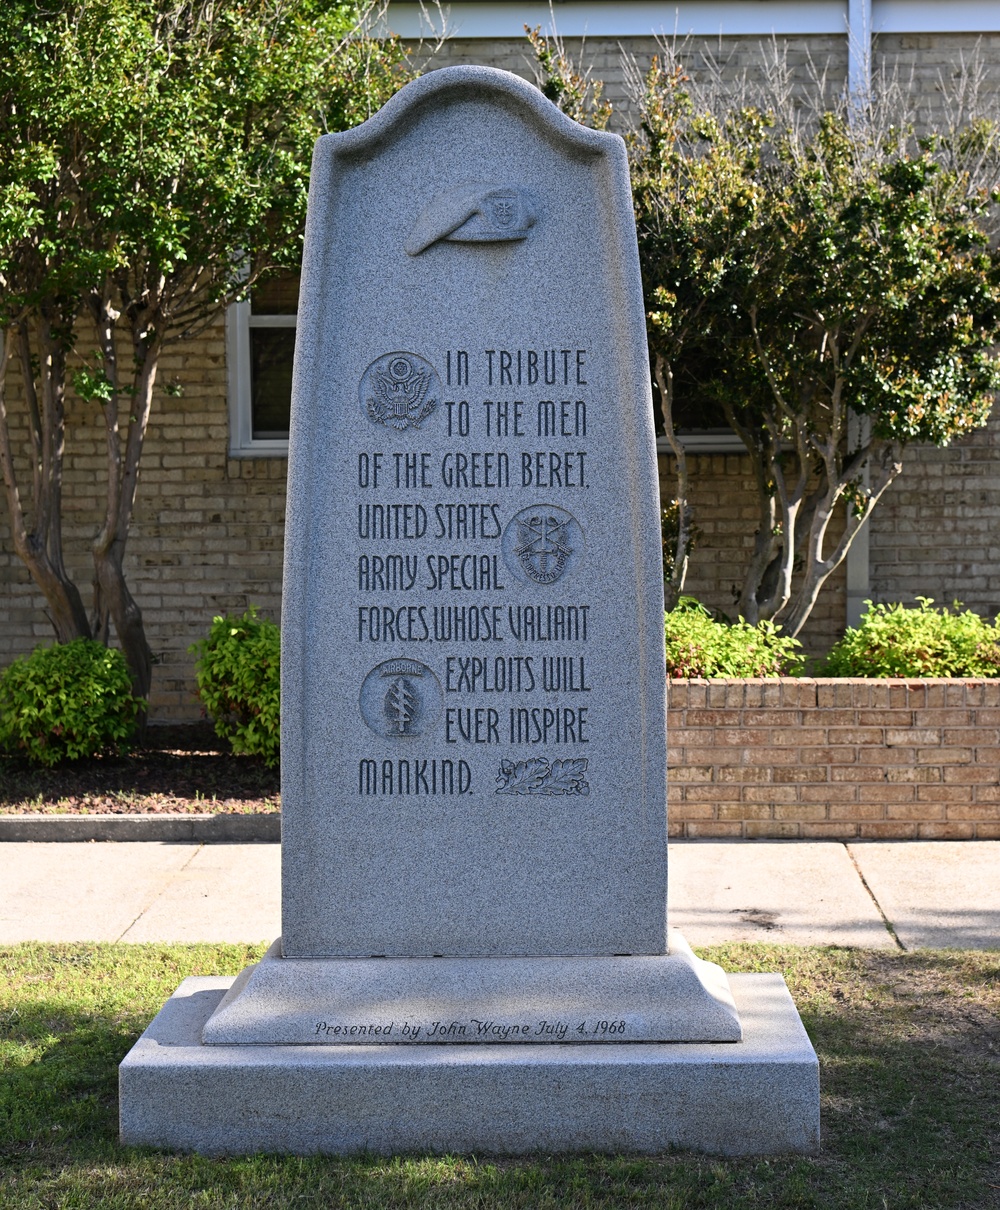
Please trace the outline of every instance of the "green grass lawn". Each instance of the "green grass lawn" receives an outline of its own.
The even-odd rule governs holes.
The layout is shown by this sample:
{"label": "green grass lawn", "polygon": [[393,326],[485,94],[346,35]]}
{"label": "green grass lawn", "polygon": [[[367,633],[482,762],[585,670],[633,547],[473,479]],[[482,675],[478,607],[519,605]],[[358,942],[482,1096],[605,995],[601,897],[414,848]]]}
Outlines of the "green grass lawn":
{"label": "green grass lawn", "polygon": [[117,1141],[117,1064],[175,986],[187,974],[235,973],[262,951],[248,946],[26,945],[0,948],[0,1202],[5,1207],[378,1207],[519,1208],[743,1207],[1000,1208],[1000,952],[884,952],[734,944],[700,951],[732,971],[782,970],[821,1060],[823,1151],[818,1158],[777,1157],[737,1161],[673,1153],[655,1158],[538,1155],[530,1159],[414,1157],[341,1159],[264,1157],[208,1159],[120,1147]]}

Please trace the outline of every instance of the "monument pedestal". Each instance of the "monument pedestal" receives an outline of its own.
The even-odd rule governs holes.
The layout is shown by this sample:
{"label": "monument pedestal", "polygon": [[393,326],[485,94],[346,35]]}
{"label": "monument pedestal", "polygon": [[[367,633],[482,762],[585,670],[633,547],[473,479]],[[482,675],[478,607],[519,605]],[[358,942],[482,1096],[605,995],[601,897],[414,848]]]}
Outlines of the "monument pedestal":
{"label": "monument pedestal", "polygon": [[743,1028],[742,1042],[431,1045],[204,1045],[201,1032],[234,980],[203,976],[185,979],[120,1066],[122,1143],[212,1154],[267,1152],[302,1154],[403,1153],[407,1152],[528,1154],[538,1152],[660,1153],[672,1147],[723,1155],[815,1153],[819,1146],[818,1063],[780,974],[729,975],[730,986]]}
{"label": "monument pedestal", "polygon": [[350,1045],[533,1043],[546,1042],[740,1042],[742,1029],[724,970],[695,956],[680,932],[670,929],[670,950],[664,955],[551,957],[373,958],[282,958],[279,939],[260,962],[242,971],[206,1024],[202,1039],[208,1045],[292,1045],[328,1043]]}

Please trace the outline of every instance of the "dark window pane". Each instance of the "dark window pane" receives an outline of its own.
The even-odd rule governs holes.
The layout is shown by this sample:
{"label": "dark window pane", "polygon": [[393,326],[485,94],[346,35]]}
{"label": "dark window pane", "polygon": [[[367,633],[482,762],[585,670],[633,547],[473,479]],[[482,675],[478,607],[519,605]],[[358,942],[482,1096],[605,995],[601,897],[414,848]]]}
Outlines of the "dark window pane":
{"label": "dark window pane", "polygon": [[252,435],[254,439],[274,439],[287,438],[289,429],[290,399],[295,329],[291,328],[268,328],[250,327]]}
{"label": "dark window pane", "polygon": [[721,405],[710,399],[682,395],[674,398],[674,418],[675,430],[679,433],[706,432],[716,432],[731,433]]}
{"label": "dark window pane", "polygon": [[251,313],[262,315],[295,315],[297,310],[299,287],[299,273],[281,273],[254,286],[251,291]]}
{"label": "dark window pane", "polygon": [[[679,372],[674,384],[673,415],[674,430],[677,434],[712,433],[731,434],[722,406],[702,389],[696,373],[688,372]],[[657,436],[662,436],[665,431],[661,400],[655,378],[651,374],[654,406],[654,423]]]}

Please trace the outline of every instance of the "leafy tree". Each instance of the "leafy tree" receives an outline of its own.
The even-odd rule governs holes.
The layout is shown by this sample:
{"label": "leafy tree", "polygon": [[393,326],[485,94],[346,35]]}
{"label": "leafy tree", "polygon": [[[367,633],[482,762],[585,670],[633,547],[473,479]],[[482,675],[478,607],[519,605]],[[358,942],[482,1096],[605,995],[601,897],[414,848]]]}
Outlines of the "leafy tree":
{"label": "leafy tree", "polygon": [[[666,435],[677,465],[677,497],[671,504],[673,548],[665,565],[666,608],[674,608],[683,590],[696,530],[690,502],[687,457],[674,420],[678,374],[685,373],[684,355],[695,349],[710,349],[717,320],[730,306],[728,292],[747,255],[747,244],[758,218],[761,197],[746,173],[747,155],[758,155],[767,133],[767,122],[757,110],[744,107],[728,112],[722,120],[695,114],[680,64],[673,62],[662,68],[655,60],[643,89],[638,129],[629,132],[633,177],[633,191],[646,302],[651,364]],[[691,154],[700,143],[701,154]]]}
{"label": "leafy tree", "polygon": [[[668,441],[676,459],[678,488],[664,526],[667,607],[680,600],[696,530],[685,450],[678,434],[678,413],[716,415],[734,430],[748,453],[757,490],[758,520],[752,552],[737,593],[737,612],[751,624],[775,619],[789,635],[799,634],[823,586],[900,470],[905,447],[914,440],[942,445],[986,423],[1000,379],[1000,254],[994,230],[1000,173],[1000,122],[985,115],[982,64],[970,60],[951,83],[943,129],[918,140],[908,115],[906,89],[891,77],[877,79],[872,94],[823,109],[828,83],[821,74],[812,81],[812,104],[796,90],[786,61],[773,53],[759,85],[725,83],[720,65],[708,61],[708,84],[698,89],[685,73],[677,47],[665,43],[646,74],[626,61],[626,76],[637,116],[627,130],[652,372]],[[604,128],[610,112],[598,106],[600,83],[579,72],[556,39],[549,42],[528,30],[542,90],[577,121]],[[844,503],[848,519],[841,535],[832,523]]]}
{"label": "leafy tree", "polygon": [[[124,557],[161,352],[167,345],[195,334],[264,275],[299,263],[312,146],[318,134],[360,123],[406,80],[402,50],[395,40],[377,41],[359,28],[357,8],[324,0],[198,0],[182,6],[163,0],[67,0],[47,7],[38,0],[8,0],[0,14],[0,250],[0,459],[15,548],[44,595],[58,640],[94,636],[107,643],[112,625],[128,662],[137,696],[148,695],[152,665],[140,609],[125,583]],[[93,544],[93,604],[90,616],[65,565],[61,529],[67,364],[76,350],[86,356],[72,383],[78,395],[102,413],[107,437],[104,520]],[[30,436],[30,486],[20,482],[12,438],[8,368],[17,358]]]}
{"label": "leafy tree", "polygon": [[[632,140],[636,207],[653,364],[668,437],[678,457],[681,502],[686,502],[685,463],[674,420],[680,398],[716,407],[744,443],[757,485],[759,516],[754,546],[739,592],[738,612],[751,623],[774,618],[792,635],[799,634],[823,585],[899,471],[906,446],[915,440],[941,445],[986,423],[1000,376],[995,346],[1000,334],[1000,257],[987,229],[997,198],[998,126],[980,119],[920,141],[885,117],[899,97],[797,117],[790,104],[730,104],[719,93],[695,106],[682,71],[669,55],[653,63],[640,93],[641,123]],[[841,502],[849,505],[845,531],[834,537],[830,525]],[[681,525],[675,567],[689,537]]]}

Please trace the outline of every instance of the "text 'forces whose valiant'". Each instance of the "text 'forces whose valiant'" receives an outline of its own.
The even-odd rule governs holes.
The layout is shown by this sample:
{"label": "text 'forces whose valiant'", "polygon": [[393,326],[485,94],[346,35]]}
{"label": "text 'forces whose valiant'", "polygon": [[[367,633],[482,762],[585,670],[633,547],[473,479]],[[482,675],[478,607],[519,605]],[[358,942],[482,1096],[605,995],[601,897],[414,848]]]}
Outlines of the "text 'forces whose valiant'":
{"label": "text 'forces whose valiant'", "polygon": [[362,643],[401,644],[441,642],[456,644],[479,643],[496,643],[512,640],[519,643],[583,643],[591,640],[593,629],[590,619],[590,604],[446,605],[405,604],[399,605],[357,605],[357,640]]}

